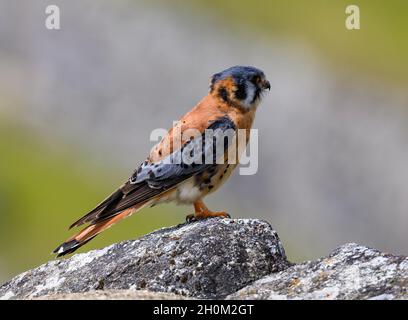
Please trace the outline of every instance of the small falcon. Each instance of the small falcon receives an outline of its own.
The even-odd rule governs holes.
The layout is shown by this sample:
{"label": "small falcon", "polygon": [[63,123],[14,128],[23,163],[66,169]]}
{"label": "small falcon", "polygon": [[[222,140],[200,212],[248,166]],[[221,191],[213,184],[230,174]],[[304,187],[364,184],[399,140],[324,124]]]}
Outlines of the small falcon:
{"label": "small falcon", "polygon": [[180,204],[193,204],[196,213],[186,216],[187,221],[218,217],[230,217],[226,212],[213,212],[206,207],[202,199],[207,195],[217,190],[228,178],[237,165],[237,161],[229,161],[230,149],[235,146],[233,153],[238,160],[242,150],[234,144],[227,134],[242,130],[246,131],[245,146],[248,141],[256,110],[266,89],[270,90],[270,84],[261,70],[248,66],[235,66],[215,74],[211,77],[209,93],[190,111],[181,118],[152,150],[147,158],[122,186],[87,214],[72,224],[70,228],[88,224],[85,228],[59,246],[54,251],[59,257],[71,253],[120,220],[131,215],[143,208],[165,202],[174,201]]}

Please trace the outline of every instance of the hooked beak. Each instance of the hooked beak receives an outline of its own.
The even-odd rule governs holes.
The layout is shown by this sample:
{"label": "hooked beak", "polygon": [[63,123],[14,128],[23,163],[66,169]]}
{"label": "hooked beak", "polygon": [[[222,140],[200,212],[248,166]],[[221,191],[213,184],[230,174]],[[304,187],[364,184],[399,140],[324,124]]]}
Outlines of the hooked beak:
{"label": "hooked beak", "polygon": [[271,88],[270,83],[269,81],[265,79],[265,80],[262,81],[262,88],[266,90],[266,89],[270,90]]}

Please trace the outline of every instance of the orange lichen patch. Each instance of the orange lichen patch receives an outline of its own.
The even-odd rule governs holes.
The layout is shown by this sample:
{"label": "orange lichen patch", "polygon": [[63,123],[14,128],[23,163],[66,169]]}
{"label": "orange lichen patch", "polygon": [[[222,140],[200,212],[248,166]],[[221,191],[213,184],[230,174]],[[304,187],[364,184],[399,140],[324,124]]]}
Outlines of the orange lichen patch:
{"label": "orange lichen patch", "polygon": [[291,287],[295,287],[299,285],[301,281],[300,280],[299,278],[293,278],[292,280],[291,278],[290,285]]}
{"label": "orange lichen patch", "polygon": [[329,257],[329,258],[324,259],[322,262],[323,264],[328,265],[332,264],[333,260],[333,259]]}
{"label": "orange lichen patch", "polygon": [[326,281],[329,277],[330,274],[329,273],[325,271],[321,271],[317,276],[313,278],[313,281],[316,281],[320,283]]}

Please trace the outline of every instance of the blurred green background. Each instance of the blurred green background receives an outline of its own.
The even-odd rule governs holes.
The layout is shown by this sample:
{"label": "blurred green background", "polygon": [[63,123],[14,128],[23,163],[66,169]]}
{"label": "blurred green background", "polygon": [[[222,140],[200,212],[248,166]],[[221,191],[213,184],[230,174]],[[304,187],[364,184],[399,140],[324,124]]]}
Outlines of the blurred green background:
{"label": "blurred green background", "polygon": [[[238,0],[234,1],[230,0],[222,1],[208,0],[210,1],[191,1],[201,10],[215,14],[226,23],[231,24],[236,28],[243,30],[249,30],[257,35],[261,34],[267,37],[271,35],[288,38],[294,41],[300,41],[315,48],[331,63],[342,69],[346,68],[353,72],[360,73],[375,77],[380,77],[385,81],[390,81],[396,84],[404,85],[408,84],[408,68],[406,58],[408,54],[408,42],[407,38],[408,24],[408,2],[403,0],[393,0],[389,1],[377,0],[350,1],[336,0],[331,1],[321,0],[256,1],[252,2]],[[357,32],[347,32],[344,23],[346,15],[345,8],[349,5],[357,5],[362,13],[360,21],[363,27]]]}
{"label": "blurred green background", "polygon": [[[210,75],[234,64],[249,64],[262,68],[271,80],[272,90],[258,114],[256,126],[260,131],[259,174],[249,177],[235,175],[209,202],[209,207],[226,209],[235,217],[260,217],[270,221],[284,242],[289,258],[294,261],[315,258],[346,242],[355,241],[393,252],[408,254],[407,237],[408,182],[407,169],[408,5],[408,1],[338,1],[310,0],[270,1],[182,1],[149,3],[142,1],[53,1],[61,8],[61,30],[51,31],[44,27],[46,1],[0,0],[0,282],[52,258],[51,251],[70,234],[66,228],[122,183],[145,157],[153,143],[149,141],[149,132],[157,127],[167,127],[205,95]],[[158,228],[182,222],[192,208],[166,205],[144,210],[105,232],[80,251],[85,251],[142,235]],[[347,4],[360,5],[361,31],[348,31],[344,26]]]}

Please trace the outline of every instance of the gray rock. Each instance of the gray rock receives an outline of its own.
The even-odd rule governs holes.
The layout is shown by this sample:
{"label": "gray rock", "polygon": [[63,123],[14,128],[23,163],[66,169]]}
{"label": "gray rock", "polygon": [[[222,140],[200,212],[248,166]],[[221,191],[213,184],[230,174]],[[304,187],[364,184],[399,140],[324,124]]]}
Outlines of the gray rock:
{"label": "gray rock", "polygon": [[32,299],[35,300],[182,300],[189,299],[183,296],[171,293],[154,292],[146,290],[94,290],[87,292],[75,293],[71,293],[51,294]]}
{"label": "gray rock", "polygon": [[327,257],[293,266],[287,261],[283,247],[276,233],[268,223],[261,220],[233,219],[210,219],[202,221],[159,230],[137,240],[121,242],[103,249],[75,255],[66,260],[55,260],[20,275],[0,287],[0,299],[172,299],[189,297],[200,298],[252,299],[408,299],[408,258],[385,253],[352,243],[340,247]]}
{"label": "gray rock", "polygon": [[327,257],[315,261],[292,266],[280,272],[269,275],[227,297],[227,299],[408,299],[408,258],[384,253],[366,247],[351,243],[340,247]]}
{"label": "gray rock", "polygon": [[216,218],[159,230],[136,240],[122,242],[102,249],[75,255],[68,259],[51,261],[35,269],[25,272],[0,287],[0,299],[29,299],[46,295],[85,292],[96,290],[146,289],[151,291],[168,292],[199,298],[223,298],[254,281],[268,274],[282,270],[289,265],[282,245],[276,233],[267,222],[260,220],[238,219],[220,219]]}

